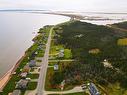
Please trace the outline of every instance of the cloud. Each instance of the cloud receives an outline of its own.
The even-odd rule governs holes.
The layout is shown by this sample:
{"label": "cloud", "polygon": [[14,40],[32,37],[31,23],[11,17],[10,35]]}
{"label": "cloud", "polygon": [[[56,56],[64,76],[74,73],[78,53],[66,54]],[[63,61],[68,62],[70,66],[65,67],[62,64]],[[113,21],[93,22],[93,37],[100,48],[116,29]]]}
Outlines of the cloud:
{"label": "cloud", "polygon": [[75,10],[90,11],[101,11],[105,10],[109,11],[113,10],[111,11],[126,11],[127,7],[126,8],[127,2],[126,0],[0,0],[0,9],[20,8],[27,9],[43,9],[58,10]]}

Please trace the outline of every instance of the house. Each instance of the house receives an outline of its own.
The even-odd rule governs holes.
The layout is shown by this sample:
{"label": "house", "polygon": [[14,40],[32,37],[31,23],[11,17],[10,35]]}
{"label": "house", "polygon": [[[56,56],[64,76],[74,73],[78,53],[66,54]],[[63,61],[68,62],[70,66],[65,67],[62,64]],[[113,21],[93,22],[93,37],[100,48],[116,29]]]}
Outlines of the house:
{"label": "house", "polygon": [[100,53],[100,49],[96,48],[94,49],[89,50],[89,53],[92,54],[96,54]]}
{"label": "house", "polygon": [[54,68],[55,71],[59,69],[59,67],[57,63],[56,65],[55,63]]}
{"label": "house", "polygon": [[31,81],[31,78],[26,78],[26,80]]}
{"label": "house", "polygon": [[26,89],[28,84],[28,80],[24,79],[22,79],[18,82],[17,83],[15,88],[20,89]]}
{"label": "house", "polygon": [[19,90],[14,90],[12,94],[10,95],[21,95],[21,91]]}
{"label": "house", "polygon": [[112,68],[114,67],[110,64],[112,63],[107,62],[109,61],[105,59],[104,62],[102,62],[104,66],[105,67]]}
{"label": "house", "polygon": [[28,73],[27,72],[23,72],[19,75],[23,78],[27,78],[26,77]]}
{"label": "house", "polygon": [[30,70],[30,69],[29,65],[25,65],[23,69],[22,68],[22,72],[27,72],[27,74]]}
{"label": "house", "polygon": [[91,95],[100,95],[99,90],[97,88],[94,83],[90,83],[88,88]]}
{"label": "house", "polygon": [[39,45],[37,49],[40,50],[42,49],[43,45]]}
{"label": "house", "polygon": [[58,55],[59,58],[63,58],[64,57],[64,53],[63,52],[59,52]]}
{"label": "house", "polygon": [[60,85],[61,89],[62,90],[63,90],[65,85],[65,81],[64,79],[61,83],[61,87]]}
{"label": "house", "polygon": [[62,48],[59,50],[58,57],[60,58],[64,57],[64,48]]}
{"label": "house", "polygon": [[31,60],[29,63],[29,67],[33,67],[36,66],[36,61],[35,60]]}
{"label": "house", "polygon": [[36,51],[35,54],[36,55],[39,53]]}

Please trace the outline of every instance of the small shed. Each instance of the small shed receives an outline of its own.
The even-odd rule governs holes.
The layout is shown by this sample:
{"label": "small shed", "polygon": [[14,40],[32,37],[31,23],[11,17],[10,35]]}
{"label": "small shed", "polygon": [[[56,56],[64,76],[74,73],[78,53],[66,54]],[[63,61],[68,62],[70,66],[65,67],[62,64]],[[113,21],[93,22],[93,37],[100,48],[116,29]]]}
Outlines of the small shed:
{"label": "small shed", "polygon": [[57,63],[56,65],[55,63],[54,68],[55,71],[59,69],[59,67]]}
{"label": "small shed", "polygon": [[63,58],[64,57],[64,53],[63,52],[59,52],[58,56],[59,58]]}

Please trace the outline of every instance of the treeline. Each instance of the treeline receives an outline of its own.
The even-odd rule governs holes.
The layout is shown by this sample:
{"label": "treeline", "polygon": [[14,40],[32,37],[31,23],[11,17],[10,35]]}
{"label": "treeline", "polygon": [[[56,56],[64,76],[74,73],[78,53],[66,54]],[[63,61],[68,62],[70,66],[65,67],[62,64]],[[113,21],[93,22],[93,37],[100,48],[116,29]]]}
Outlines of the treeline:
{"label": "treeline", "polygon": [[112,24],[120,28],[127,29],[127,21],[124,22]]}
{"label": "treeline", "polygon": [[[72,49],[73,55],[73,57],[85,63],[93,63],[95,61],[103,61],[105,59],[115,59],[124,58],[127,53],[126,51],[124,51],[123,47],[121,47],[117,45],[117,41],[118,39],[123,37],[127,37],[127,34],[119,33],[121,32],[116,32],[116,31],[110,28],[103,26],[99,26],[92,24],[83,22],[75,21],[73,22],[69,22],[69,24],[64,24],[55,28],[57,36],[56,36],[58,43],[63,44],[67,47]],[[89,51],[93,49],[99,49],[100,51],[100,53],[96,54],[90,54]],[[63,32],[60,32],[61,31]]]}
{"label": "treeline", "polygon": [[[84,81],[89,80],[95,81],[101,84],[108,84],[109,81],[111,83],[120,82],[122,87],[127,87],[127,85],[124,83],[127,82],[127,76],[126,71],[127,65],[126,60],[127,62],[127,47],[125,46],[118,46],[117,43],[118,39],[127,37],[127,33],[118,32],[115,30],[111,28],[104,26],[96,25],[84,22],[76,21],[71,21],[64,24],[59,25],[54,29],[56,34],[54,38],[57,39],[57,44],[61,44],[65,45],[65,47],[69,48],[72,50],[73,58],[79,61],[80,62],[73,63],[66,67],[63,71],[64,78],[69,82],[66,83],[76,84],[80,84]],[[114,67],[112,68],[108,68],[104,67],[103,63],[102,63],[104,60],[105,59],[109,60]],[[91,50],[97,50],[98,48],[99,52],[97,53],[90,53]],[[114,69],[112,69],[117,67],[119,69],[120,69],[120,72],[118,72]],[[55,83],[60,83],[58,82],[52,82]],[[119,61],[119,63],[115,63],[118,61]],[[124,64],[123,61],[123,60],[125,60]],[[119,68],[119,65],[120,66],[122,67]],[[58,74],[54,75],[57,76],[57,75]],[[120,65],[123,64],[125,65]]]}

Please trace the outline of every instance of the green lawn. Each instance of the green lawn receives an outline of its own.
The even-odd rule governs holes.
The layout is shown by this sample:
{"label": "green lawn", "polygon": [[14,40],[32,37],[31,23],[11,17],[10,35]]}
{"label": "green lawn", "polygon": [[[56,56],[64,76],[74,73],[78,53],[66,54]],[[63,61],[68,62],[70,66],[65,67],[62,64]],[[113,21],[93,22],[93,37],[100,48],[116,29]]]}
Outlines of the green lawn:
{"label": "green lawn", "polygon": [[38,51],[38,53],[36,57],[43,57],[44,55],[44,50],[40,50],[42,51]]}
{"label": "green lawn", "polygon": [[8,95],[8,93],[13,92],[14,88],[15,90],[16,83],[16,81],[17,83],[20,79],[21,78],[16,75],[13,75],[12,77],[4,88],[3,91],[3,95]]}
{"label": "green lawn", "polygon": [[34,70],[34,68],[31,68],[30,72],[33,72]]}
{"label": "green lawn", "polygon": [[72,58],[72,54],[70,49],[64,49],[64,58],[67,59],[71,59]]}
{"label": "green lawn", "polygon": [[[48,91],[58,91],[62,90],[59,88],[54,89],[52,88],[50,83],[51,81],[52,76],[54,73],[55,72],[53,67],[52,68],[48,68],[47,71],[46,76],[45,89]],[[52,65],[57,64],[59,65],[59,70],[57,72],[63,71],[62,70],[64,66],[64,69],[67,65],[71,63],[72,62],[58,62],[60,63],[56,62],[51,62],[50,61],[49,66],[54,66]],[[74,85],[65,85],[65,89],[63,90],[68,90],[73,89]]]}
{"label": "green lawn", "polygon": [[21,95],[25,95],[25,91],[27,90],[23,90],[22,92],[21,90]]}
{"label": "green lawn", "polygon": [[115,84],[111,84],[106,87],[105,87],[108,94],[109,92],[109,95],[127,95],[127,90],[120,87],[119,83],[113,83]]}
{"label": "green lawn", "polygon": [[28,74],[27,78],[28,77],[32,79],[38,79],[39,75],[40,74]]}
{"label": "green lawn", "polygon": [[122,38],[124,39],[119,39],[117,43],[118,45],[122,46],[126,46],[127,44],[127,38]]}
{"label": "green lawn", "polygon": [[28,83],[27,91],[28,90],[35,90],[37,86],[37,82],[32,82]]}
{"label": "green lawn", "polygon": [[[57,54],[58,54],[60,49],[64,49],[64,54],[64,58],[62,59],[71,59],[72,57],[72,53],[70,49],[66,49],[65,50],[63,45],[54,45],[54,44],[51,46],[50,53],[52,56],[57,58]],[[53,43],[53,42],[52,41],[52,43]]]}
{"label": "green lawn", "polygon": [[38,62],[42,62],[42,60],[35,60]]}
{"label": "green lawn", "polygon": [[53,68],[48,68],[47,71],[46,76],[45,89],[45,90],[49,91],[52,90],[50,83],[50,79],[54,72]]}
{"label": "green lawn", "polygon": [[54,55],[60,52],[58,51],[62,48],[64,48],[64,46],[62,45],[54,45],[54,42],[52,41],[50,50],[50,54],[54,54]]}

